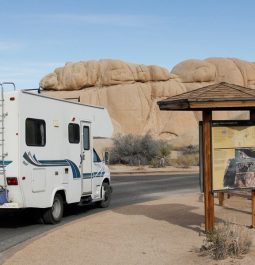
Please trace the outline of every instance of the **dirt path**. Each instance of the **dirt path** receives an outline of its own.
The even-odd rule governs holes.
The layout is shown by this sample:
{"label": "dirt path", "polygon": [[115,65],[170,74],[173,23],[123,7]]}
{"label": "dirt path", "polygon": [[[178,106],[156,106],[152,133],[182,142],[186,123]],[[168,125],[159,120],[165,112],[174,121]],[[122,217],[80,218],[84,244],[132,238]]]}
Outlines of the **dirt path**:
{"label": "dirt path", "polygon": [[[3,265],[32,265],[46,264],[63,265],[67,264],[77,265],[81,264],[98,265],[104,264],[105,265],[162,265],[181,265],[186,264],[190,265],[194,264],[198,265],[233,264],[237,265],[241,264],[250,265],[254,264],[255,254],[253,248],[249,255],[241,259],[234,260],[230,259],[223,261],[215,261],[205,257],[200,257],[195,250],[199,248],[203,241],[204,237],[199,235],[203,232],[203,203],[199,198],[199,194],[183,194],[181,195],[175,195],[159,200],[129,206],[107,211],[80,219],[79,220],[63,226],[58,229],[28,243],[20,249],[15,249],[8,253],[7,258]],[[244,225],[250,225],[251,218],[250,213],[250,201],[240,198],[235,197],[227,201],[227,205],[234,208],[229,209],[216,206],[216,214],[217,220],[227,219],[233,221],[238,220],[238,223]],[[254,230],[250,232],[254,234]]]}

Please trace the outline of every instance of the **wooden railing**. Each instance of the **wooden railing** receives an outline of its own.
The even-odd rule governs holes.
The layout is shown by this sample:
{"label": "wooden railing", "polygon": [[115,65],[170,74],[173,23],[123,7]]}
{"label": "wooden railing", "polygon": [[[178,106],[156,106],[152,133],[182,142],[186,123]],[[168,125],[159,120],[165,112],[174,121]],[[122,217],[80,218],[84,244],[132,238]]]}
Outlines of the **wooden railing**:
{"label": "wooden railing", "polygon": [[222,206],[224,206],[224,202],[225,196],[226,193],[229,199],[232,196],[237,196],[246,198],[251,200],[251,206],[252,218],[252,222],[251,227],[254,228],[255,228],[255,190],[249,190],[251,191],[245,190],[227,190],[229,191],[224,191],[218,192],[219,205]]}

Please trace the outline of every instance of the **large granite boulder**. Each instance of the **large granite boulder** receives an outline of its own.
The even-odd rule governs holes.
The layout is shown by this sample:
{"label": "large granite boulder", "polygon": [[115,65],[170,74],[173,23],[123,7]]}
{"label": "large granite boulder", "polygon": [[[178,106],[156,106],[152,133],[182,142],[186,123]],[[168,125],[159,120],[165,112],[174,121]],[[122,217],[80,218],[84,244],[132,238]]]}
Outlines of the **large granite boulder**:
{"label": "large granite boulder", "polygon": [[113,60],[102,60],[98,61],[89,61],[74,63],[67,63],[63,68],[57,68],[54,72],[49,74],[41,80],[40,85],[45,93],[50,96],[64,98],[80,98],[80,102],[96,105],[101,105],[107,107],[113,122],[115,133],[121,133],[144,134],[149,132],[154,136],[158,138],[173,141],[177,144],[188,144],[197,142],[197,134],[196,119],[193,113],[167,112],[161,112],[158,107],[157,101],[186,91],[185,87],[180,81],[176,75],[171,74],[167,69],[157,66],[149,66],[134,64],[129,64],[121,61]]}
{"label": "large granite boulder", "polygon": [[58,68],[52,73],[49,74],[41,80],[41,85],[44,89],[57,90],[80,90],[89,87],[96,86],[100,87],[117,85],[122,84],[131,84],[137,82],[143,83],[157,81],[166,81],[170,79],[170,74],[168,70],[164,68],[156,66],[149,66],[134,64],[130,64],[117,60],[101,60],[97,61],[81,61],[77,63],[66,63],[65,67]]}
{"label": "large granite boulder", "polygon": [[[181,82],[185,87],[189,91],[205,86],[216,83],[221,82],[225,82],[247,87],[251,88],[255,88],[255,63],[249,62],[235,58],[209,58],[204,60],[186,60],[178,64],[172,69],[171,73],[177,75]],[[248,113],[246,112],[234,111],[236,112],[213,112],[213,119],[248,119]],[[197,120],[201,119],[201,113],[195,113]]]}
{"label": "large granite boulder", "polygon": [[[101,105],[107,107],[113,122],[116,133],[123,133],[144,134],[149,132],[156,137],[162,139],[166,139],[177,145],[198,144],[198,129],[197,122],[201,117],[199,113],[187,112],[160,111],[157,105],[157,101],[178,94],[222,81],[239,85],[255,88],[255,64],[234,58],[209,58],[205,60],[186,60],[176,65],[171,72],[162,67],[156,66],[148,66],[137,64],[132,64],[117,60],[82,61],[75,63],[68,63],[64,66],[56,69],[41,80],[40,85],[45,93],[53,97],[68,98],[80,98],[80,102],[97,105]],[[245,113],[237,112],[232,113],[214,113],[214,119],[243,118],[247,117]]]}
{"label": "large granite boulder", "polygon": [[205,60],[186,60],[178,64],[172,69],[171,73],[177,75],[181,81],[185,86],[187,90],[191,90],[211,84],[221,82],[225,82],[235,84],[252,88],[255,88],[255,64],[250,62],[245,61],[235,58],[209,58]]}

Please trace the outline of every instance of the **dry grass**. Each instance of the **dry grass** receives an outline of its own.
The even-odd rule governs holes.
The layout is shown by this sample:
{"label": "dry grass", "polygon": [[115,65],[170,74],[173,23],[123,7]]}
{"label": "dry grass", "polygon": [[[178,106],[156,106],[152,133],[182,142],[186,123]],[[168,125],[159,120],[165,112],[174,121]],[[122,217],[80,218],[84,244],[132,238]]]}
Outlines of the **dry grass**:
{"label": "dry grass", "polygon": [[191,166],[198,166],[199,164],[199,155],[197,154],[183,154],[176,159],[172,159],[170,163],[173,166],[184,168],[187,168]]}
{"label": "dry grass", "polygon": [[229,257],[239,257],[249,252],[250,247],[252,242],[252,239],[249,233],[249,229],[243,226],[239,226],[235,224],[231,224],[229,221],[225,223],[221,223],[217,225],[213,231],[206,234],[206,238],[200,250],[201,253],[205,255],[209,255],[217,260],[222,259]]}

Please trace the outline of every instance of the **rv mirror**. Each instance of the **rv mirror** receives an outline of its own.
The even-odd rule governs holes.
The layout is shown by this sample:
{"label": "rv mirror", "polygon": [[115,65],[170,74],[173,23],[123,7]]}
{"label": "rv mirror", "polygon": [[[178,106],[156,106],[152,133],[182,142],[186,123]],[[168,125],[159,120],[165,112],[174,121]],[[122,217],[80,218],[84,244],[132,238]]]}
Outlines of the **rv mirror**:
{"label": "rv mirror", "polygon": [[105,151],[104,156],[104,160],[106,164],[109,164],[109,152],[107,151]]}

